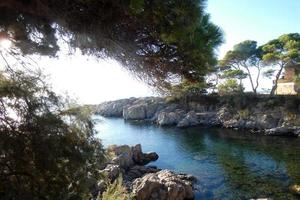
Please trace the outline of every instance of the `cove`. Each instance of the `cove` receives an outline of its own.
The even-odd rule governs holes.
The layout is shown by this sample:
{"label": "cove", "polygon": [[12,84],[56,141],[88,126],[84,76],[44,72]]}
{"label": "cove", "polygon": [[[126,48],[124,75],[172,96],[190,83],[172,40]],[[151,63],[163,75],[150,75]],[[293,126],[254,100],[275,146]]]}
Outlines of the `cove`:
{"label": "cove", "polygon": [[235,131],[227,129],[196,127],[184,129],[173,127],[161,127],[149,124],[134,122],[126,122],[122,119],[118,118],[106,118],[95,116],[97,121],[96,128],[98,132],[97,136],[101,139],[104,146],[106,147],[111,144],[125,144],[132,145],[140,143],[144,152],[150,151],[154,151],[158,153],[159,157],[157,161],[149,164],[164,169],[169,169],[179,172],[191,174],[197,177],[198,181],[195,187],[196,199],[244,199],[259,198],[288,199],[298,199],[299,197],[292,193],[289,189],[290,184],[300,184],[300,138],[292,138],[271,137],[240,131]]}

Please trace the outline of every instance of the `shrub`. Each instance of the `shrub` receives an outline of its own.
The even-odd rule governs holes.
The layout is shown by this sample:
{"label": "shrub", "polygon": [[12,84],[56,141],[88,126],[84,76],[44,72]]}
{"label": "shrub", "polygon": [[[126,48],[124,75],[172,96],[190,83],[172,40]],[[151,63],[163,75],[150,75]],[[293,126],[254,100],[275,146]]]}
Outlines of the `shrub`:
{"label": "shrub", "polygon": [[[129,195],[123,185],[123,180],[121,174],[113,183],[109,183],[106,190],[103,194],[102,196],[102,200],[129,200],[133,199],[130,194]],[[96,200],[100,200],[99,198]]]}
{"label": "shrub", "polygon": [[0,72],[0,132],[1,136],[0,145],[0,199],[62,199],[87,199],[91,198],[90,189],[93,183],[91,180],[96,180],[100,177],[97,171],[104,158],[102,145],[99,140],[94,137],[95,132],[93,128],[93,122],[90,117],[88,110],[83,110],[78,108],[73,109],[60,97],[50,90],[48,86],[43,82],[44,78],[40,73],[21,71],[7,70]]}

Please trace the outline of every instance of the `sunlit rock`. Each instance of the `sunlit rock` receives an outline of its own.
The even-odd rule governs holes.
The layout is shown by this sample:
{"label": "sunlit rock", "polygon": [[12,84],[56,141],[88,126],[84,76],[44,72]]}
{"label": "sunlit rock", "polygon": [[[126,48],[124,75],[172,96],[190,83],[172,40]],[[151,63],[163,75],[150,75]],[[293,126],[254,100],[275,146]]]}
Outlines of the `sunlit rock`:
{"label": "sunlit rock", "polygon": [[193,183],[195,180],[195,178],[191,176],[183,174],[176,174],[168,170],[163,170],[158,172],[154,173],[147,174],[141,178],[135,179],[132,185],[133,191],[136,200],[154,199],[161,200],[179,200],[192,199],[194,198],[193,187]]}

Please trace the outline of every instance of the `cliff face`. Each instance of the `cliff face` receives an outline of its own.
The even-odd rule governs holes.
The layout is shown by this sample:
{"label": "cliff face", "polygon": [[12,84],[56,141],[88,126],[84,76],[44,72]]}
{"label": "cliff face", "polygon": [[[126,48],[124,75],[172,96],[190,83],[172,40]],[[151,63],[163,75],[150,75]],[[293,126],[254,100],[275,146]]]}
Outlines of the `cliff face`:
{"label": "cliff face", "polygon": [[164,98],[155,97],[135,98],[125,99],[103,103],[94,107],[94,112],[103,116],[110,117],[122,117],[126,120],[140,120],[154,123],[163,126],[172,125],[180,127],[185,127],[202,125],[209,126],[220,126],[228,128],[243,129],[247,129],[258,132],[263,132],[270,135],[285,135],[296,136],[300,135],[300,114],[299,109],[300,105],[300,101],[298,97],[277,97],[271,98],[264,96],[231,96],[227,97],[211,96],[200,96],[202,97],[192,98],[170,102]]}

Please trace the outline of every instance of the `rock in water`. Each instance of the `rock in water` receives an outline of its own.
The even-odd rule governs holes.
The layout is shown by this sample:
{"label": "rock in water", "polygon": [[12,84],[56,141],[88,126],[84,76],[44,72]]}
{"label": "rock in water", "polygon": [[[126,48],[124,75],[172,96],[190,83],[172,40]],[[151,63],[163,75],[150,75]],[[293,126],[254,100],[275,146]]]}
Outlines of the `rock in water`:
{"label": "rock in water", "polygon": [[143,154],[142,149],[140,144],[138,144],[132,147],[132,158],[135,163],[136,164],[141,165],[145,165],[151,162],[152,161],[156,161],[159,157],[157,153],[155,152],[144,153]]}
{"label": "rock in water", "polygon": [[132,185],[132,190],[136,200],[176,200],[194,199],[193,187],[193,183],[195,178],[191,176],[182,174],[176,174],[168,170],[163,170],[158,172],[154,173],[147,174],[141,178],[135,179]]}
{"label": "rock in water", "polygon": [[154,152],[144,153],[143,154],[141,146],[142,145],[138,144],[132,147],[131,147],[127,145],[123,145],[119,146],[113,145],[109,146],[107,149],[108,154],[112,155],[113,157],[111,161],[112,164],[115,164],[126,170],[132,166],[135,165],[145,165],[152,161],[154,161],[158,159],[159,158],[158,154]]}

